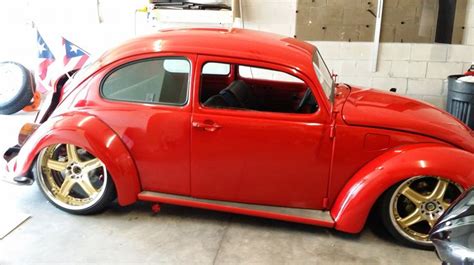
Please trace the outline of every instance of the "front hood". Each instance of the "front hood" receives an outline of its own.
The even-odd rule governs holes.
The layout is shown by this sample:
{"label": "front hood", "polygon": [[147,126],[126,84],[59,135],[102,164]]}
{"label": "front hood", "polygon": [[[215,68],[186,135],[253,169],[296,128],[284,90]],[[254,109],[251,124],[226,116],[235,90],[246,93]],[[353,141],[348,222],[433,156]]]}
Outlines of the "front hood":
{"label": "front hood", "polygon": [[344,105],[342,115],[344,121],[350,125],[375,127],[399,130],[434,137],[462,148],[470,152],[474,152],[474,136],[469,128],[465,125],[446,112],[426,103],[391,93],[384,92],[372,89],[363,89],[353,88]]}

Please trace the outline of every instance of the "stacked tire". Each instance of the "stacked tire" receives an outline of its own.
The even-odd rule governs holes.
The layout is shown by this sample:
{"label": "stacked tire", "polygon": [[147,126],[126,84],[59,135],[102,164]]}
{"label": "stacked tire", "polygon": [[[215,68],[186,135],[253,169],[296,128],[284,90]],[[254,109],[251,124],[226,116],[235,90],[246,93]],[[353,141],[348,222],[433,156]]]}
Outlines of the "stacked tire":
{"label": "stacked tire", "polygon": [[30,71],[22,65],[15,62],[8,61],[4,62],[0,62],[0,114],[12,114],[21,110],[26,106],[30,104],[34,93],[34,79]]}

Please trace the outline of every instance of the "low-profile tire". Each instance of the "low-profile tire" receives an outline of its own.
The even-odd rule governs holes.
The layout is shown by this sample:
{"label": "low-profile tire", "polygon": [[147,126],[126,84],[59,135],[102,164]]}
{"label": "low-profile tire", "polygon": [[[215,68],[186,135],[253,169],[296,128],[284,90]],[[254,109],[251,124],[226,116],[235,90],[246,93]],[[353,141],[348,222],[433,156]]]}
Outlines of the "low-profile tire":
{"label": "low-profile tire", "polygon": [[33,97],[33,88],[34,84],[32,74],[22,65],[18,63],[9,61],[0,63],[0,114],[12,114],[22,110],[26,106],[30,104]]}
{"label": "low-profile tire", "polygon": [[71,144],[56,144],[44,148],[39,154],[37,158],[33,169],[33,173],[40,189],[45,196],[53,205],[62,210],[73,214],[84,215],[94,214],[104,211],[115,198],[116,194],[115,187],[112,179],[108,173],[106,167],[103,162],[84,149]]}
{"label": "low-profile tire", "polygon": [[424,176],[416,176],[401,182],[393,186],[382,195],[379,206],[379,212],[382,221],[385,227],[392,236],[404,245],[421,249],[433,249],[432,244],[428,237],[429,232],[438,219],[450,205],[463,191],[459,185],[449,180],[440,177]]}

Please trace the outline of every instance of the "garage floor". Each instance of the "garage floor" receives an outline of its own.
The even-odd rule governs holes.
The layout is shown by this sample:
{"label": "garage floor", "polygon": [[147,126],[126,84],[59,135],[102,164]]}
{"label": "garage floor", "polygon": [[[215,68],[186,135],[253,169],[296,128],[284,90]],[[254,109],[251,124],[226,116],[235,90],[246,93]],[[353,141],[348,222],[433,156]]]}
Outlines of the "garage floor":
{"label": "garage floor", "polygon": [[[36,186],[16,186],[0,181],[0,217],[11,208],[30,214],[32,217],[0,242],[0,264],[69,263],[134,263],[201,264],[336,264],[440,264],[434,252],[410,249],[396,244],[383,230],[374,228],[380,226],[372,221],[360,235],[349,235],[332,230],[305,225],[183,207],[164,205],[160,213],[152,214],[149,203],[138,203],[132,206],[123,208],[115,205],[103,214],[92,216],[74,216],[58,210],[46,201]],[[0,116],[0,151],[2,155],[6,148],[15,143],[19,128],[25,121],[34,119],[32,114],[22,113],[10,116]],[[3,160],[0,164],[0,170],[4,169]]]}

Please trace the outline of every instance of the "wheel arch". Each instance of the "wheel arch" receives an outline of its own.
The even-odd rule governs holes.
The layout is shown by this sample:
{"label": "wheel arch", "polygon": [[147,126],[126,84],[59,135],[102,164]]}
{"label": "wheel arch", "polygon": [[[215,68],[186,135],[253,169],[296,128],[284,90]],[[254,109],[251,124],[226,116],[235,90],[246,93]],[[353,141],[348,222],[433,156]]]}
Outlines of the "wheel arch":
{"label": "wheel arch", "polygon": [[128,205],[134,203],[137,199],[138,194],[141,190],[137,169],[128,149],[117,134],[101,120],[95,116],[79,112],[74,112],[51,118],[44,123],[34,132],[21,149],[17,157],[14,169],[14,176],[27,175],[33,166],[33,163],[42,149],[50,145],[62,143],[68,143],[84,148],[102,161],[106,166],[114,182],[117,193],[117,198],[120,205]]}
{"label": "wheel arch", "polygon": [[383,193],[394,185],[413,176],[436,176],[446,178],[459,184],[465,189],[474,185],[474,155],[466,151],[445,145],[437,144],[415,144],[398,147],[390,150],[373,160],[361,168],[346,184],[342,190],[338,195],[330,211],[331,215],[335,221],[335,228],[338,230],[351,233],[357,233],[361,231],[373,206]]}

